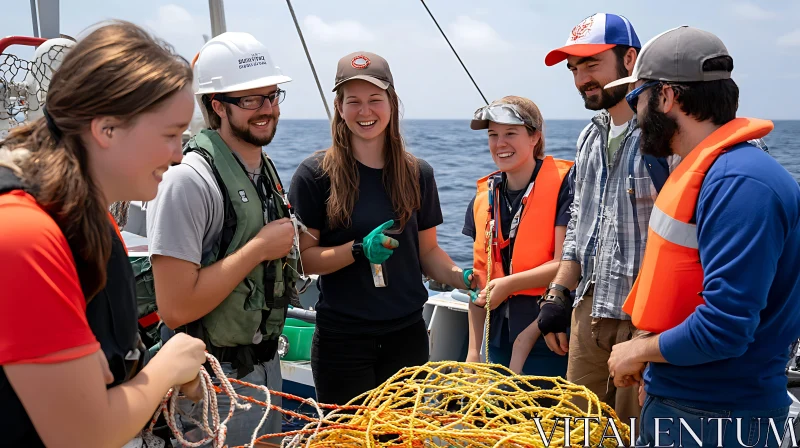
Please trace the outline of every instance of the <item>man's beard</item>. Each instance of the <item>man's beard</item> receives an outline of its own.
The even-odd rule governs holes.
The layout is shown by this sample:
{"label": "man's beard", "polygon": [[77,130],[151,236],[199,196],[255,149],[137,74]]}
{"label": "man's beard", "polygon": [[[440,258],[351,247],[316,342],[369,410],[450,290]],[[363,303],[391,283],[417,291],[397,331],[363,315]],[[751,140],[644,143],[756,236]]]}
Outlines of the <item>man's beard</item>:
{"label": "man's beard", "polygon": [[[234,136],[246,142],[256,146],[267,146],[273,139],[277,129],[278,117],[274,115],[263,115],[261,116],[250,120],[240,127],[236,122],[229,121],[232,133]],[[250,131],[249,124],[252,122],[263,121],[268,120],[273,121],[274,125],[271,133],[264,137],[257,137]]]}
{"label": "man's beard", "polygon": [[651,155],[656,157],[665,158],[673,154],[671,146],[671,142],[679,127],[676,119],[668,116],[664,113],[657,110],[658,104],[658,95],[653,94],[649,98],[646,111],[643,116],[639,126],[641,130],[640,143],[640,153],[647,155]]}
{"label": "man's beard", "polygon": [[[605,89],[597,83],[591,82],[581,87],[580,93],[584,101],[586,109],[597,111],[598,110],[607,110],[616,105],[625,98],[628,91],[628,85],[623,85],[617,86],[610,89]],[[586,96],[585,91],[593,89],[594,88],[600,89],[600,98],[590,98]]]}
{"label": "man's beard", "polygon": [[[590,82],[580,87],[579,91],[584,101],[586,109],[595,111],[600,110],[606,110],[617,105],[621,101],[623,100],[628,92],[628,85],[622,85],[609,89],[605,89],[596,82]],[[618,60],[617,71],[617,79],[625,78],[629,75],[627,70],[622,63]],[[587,98],[585,92],[594,88],[599,89],[601,93],[599,99],[593,99]]]}

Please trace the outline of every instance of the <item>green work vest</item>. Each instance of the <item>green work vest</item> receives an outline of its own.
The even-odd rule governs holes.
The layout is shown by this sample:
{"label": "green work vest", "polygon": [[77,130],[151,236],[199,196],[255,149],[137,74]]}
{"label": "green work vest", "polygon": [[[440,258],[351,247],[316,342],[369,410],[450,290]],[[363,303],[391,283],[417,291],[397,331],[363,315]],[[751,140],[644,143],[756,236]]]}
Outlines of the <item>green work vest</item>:
{"label": "green work vest", "polygon": [[[298,278],[296,258],[284,258],[261,263],[252,270],[217,307],[200,320],[207,341],[218,347],[233,347],[253,344],[256,332],[260,330],[264,340],[278,339],[282,331],[291,294],[296,294],[295,285]],[[224,204],[224,220],[222,232],[211,253],[202,260],[202,266],[208,266],[240,249],[257,234],[266,224],[264,204],[255,186],[246,173],[244,168],[216,131],[206,129],[191,138],[183,153],[196,152],[209,163],[222,192]],[[269,179],[271,188],[264,200],[272,199],[277,219],[290,216],[284,199],[282,186],[273,163],[262,153],[262,175]]]}

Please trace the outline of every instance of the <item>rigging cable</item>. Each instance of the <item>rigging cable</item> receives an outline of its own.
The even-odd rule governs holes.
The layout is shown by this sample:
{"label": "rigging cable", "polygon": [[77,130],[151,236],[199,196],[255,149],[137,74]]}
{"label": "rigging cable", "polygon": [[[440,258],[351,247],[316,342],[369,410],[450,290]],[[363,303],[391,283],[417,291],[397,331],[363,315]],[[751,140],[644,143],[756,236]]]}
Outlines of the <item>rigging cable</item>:
{"label": "rigging cable", "polygon": [[423,0],[421,2],[434,22],[444,38],[459,61],[472,82],[487,105],[489,104],[486,98],[480,89],[472,76],[458,54],[452,45],[442,29],[439,25],[435,18]]}
{"label": "rigging cable", "polygon": [[310,55],[305,41],[290,0],[286,0],[295,25],[303,47],[309,63],[322,100],[329,120],[330,122],[332,118],[330,111],[316,71]]}

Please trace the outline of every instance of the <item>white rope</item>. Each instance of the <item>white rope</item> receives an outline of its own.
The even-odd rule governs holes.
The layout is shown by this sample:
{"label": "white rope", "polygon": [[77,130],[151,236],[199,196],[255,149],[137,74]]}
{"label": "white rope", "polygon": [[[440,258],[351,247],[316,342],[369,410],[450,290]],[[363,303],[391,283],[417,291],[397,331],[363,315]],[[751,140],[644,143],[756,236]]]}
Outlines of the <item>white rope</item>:
{"label": "white rope", "polygon": [[255,386],[265,392],[266,398],[265,402],[266,404],[266,408],[261,420],[255,429],[251,438],[250,447],[254,447],[256,439],[258,438],[258,433],[260,429],[266,421],[271,409],[271,395],[269,389],[265,386]]}
{"label": "white rope", "polygon": [[[317,426],[314,433],[309,438],[305,447],[310,447],[311,442],[321,429],[322,424],[326,417],[324,412],[316,401],[311,398],[305,398],[302,403],[308,403],[314,406],[319,414],[319,418],[317,421]],[[290,440],[284,439],[281,444],[281,448],[293,448],[298,447],[301,441],[302,433],[298,433]],[[303,428],[305,429],[313,423],[312,421]],[[331,412],[327,417],[329,417],[335,412]]]}
{"label": "white rope", "polygon": [[[152,419],[148,432],[152,433],[155,422],[163,411],[168,425],[179,443],[186,447],[197,448],[213,440],[212,448],[224,448],[227,431],[227,425],[236,408],[247,411],[251,408],[251,403],[240,403],[240,397],[235,391],[228,378],[223,372],[218,360],[206,352],[206,357],[210,364],[214,373],[220,382],[220,387],[230,398],[231,404],[228,414],[224,420],[220,422],[219,408],[212,378],[205,368],[200,368],[200,382],[203,393],[203,411],[202,423],[182,412],[178,405],[179,391],[179,386],[174,387],[168,391]],[[186,441],[175,420],[177,414],[182,415],[185,419],[203,429],[206,437],[196,442]],[[261,420],[255,429],[248,446],[253,447],[258,436],[258,432],[265,422],[270,412],[271,398],[269,389],[265,386],[254,386],[264,392],[266,396],[266,408]],[[210,412],[213,421],[209,425],[208,416]]]}

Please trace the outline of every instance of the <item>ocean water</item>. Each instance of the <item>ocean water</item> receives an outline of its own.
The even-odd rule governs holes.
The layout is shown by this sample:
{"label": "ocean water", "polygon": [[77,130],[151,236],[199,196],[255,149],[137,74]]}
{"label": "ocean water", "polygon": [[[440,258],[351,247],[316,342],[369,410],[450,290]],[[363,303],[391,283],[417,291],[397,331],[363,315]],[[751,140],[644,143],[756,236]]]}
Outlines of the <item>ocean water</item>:
{"label": "ocean water", "polygon": [[[472,260],[472,240],[461,233],[467,206],[475,192],[475,181],[496,169],[489,153],[486,132],[470,130],[468,120],[403,120],[401,129],[409,151],[428,162],[434,169],[444,221],[437,229],[439,244],[458,265],[469,266]],[[329,122],[325,120],[280,120],[275,138],[266,150],[275,163],[285,185],[288,189],[294,172],[301,161],[317,150],[328,148],[331,142]],[[800,121],[775,121],[775,130],[765,138],[771,154],[800,182]],[[545,131],[546,153],[555,157],[573,160],[579,133],[588,122],[581,120],[551,120],[546,123]]]}

